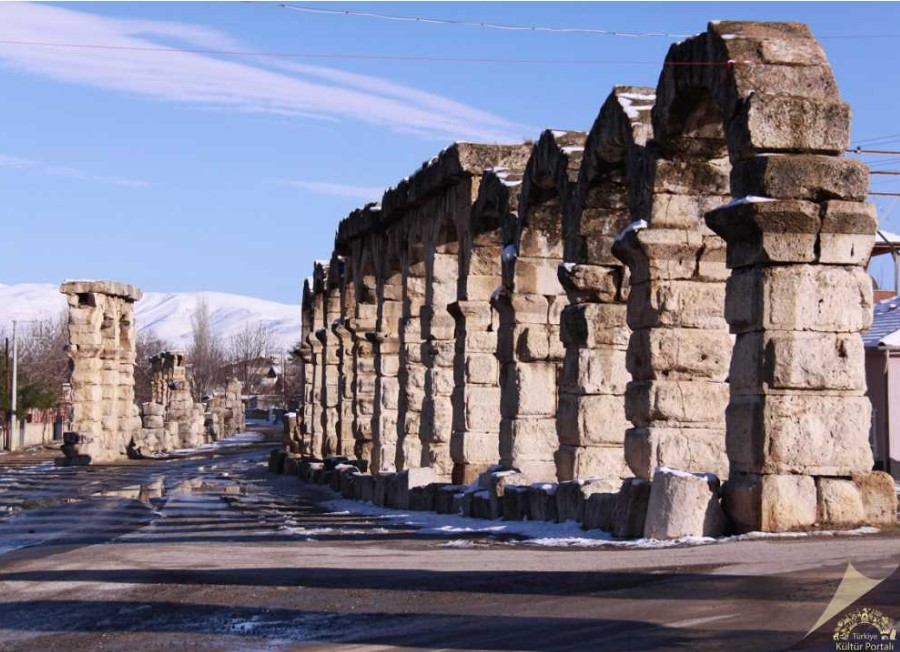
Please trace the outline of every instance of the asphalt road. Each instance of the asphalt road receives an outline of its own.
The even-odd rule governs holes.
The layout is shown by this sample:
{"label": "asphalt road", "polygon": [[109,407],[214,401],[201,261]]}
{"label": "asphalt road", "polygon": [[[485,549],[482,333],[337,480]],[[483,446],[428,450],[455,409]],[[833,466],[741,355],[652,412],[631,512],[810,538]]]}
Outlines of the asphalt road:
{"label": "asphalt road", "polygon": [[672,549],[540,548],[495,532],[425,532],[402,521],[335,511],[320,488],[303,487],[295,478],[267,475],[265,463],[270,444],[214,452],[197,458],[75,469],[0,463],[0,533],[0,650],[33,651],[73,650],[373,650],[398,649],[449,650],[729,650],[836,649],[831,641],[835,618],[804,639],[832,597],[849,563],[870,578],[888,578],[853,605],[875,607],[894,619],[900,617],[900,536],[893,532],[867,536],[743,541]]}

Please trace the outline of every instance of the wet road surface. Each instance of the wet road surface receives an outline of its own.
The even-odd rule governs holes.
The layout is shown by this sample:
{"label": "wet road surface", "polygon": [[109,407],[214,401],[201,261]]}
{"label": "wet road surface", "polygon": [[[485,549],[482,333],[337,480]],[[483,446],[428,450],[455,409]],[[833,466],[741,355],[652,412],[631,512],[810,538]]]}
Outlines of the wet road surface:
{"label": "wet road surface", "polygon": [[492,533],[424,532],[402,520],[349,513],[324,502],[333,496],[321,488],[301,486],[295,478],[266,474],[269,443],[191,458],[72,469],[0,463],[0,650],[385,650],[642,650],[655,649],[728,650],[833,649],[828,623],[813,636],[803,638],[831,598],[849,562],[871,578],[889,577],[859,602],[900,617],[900,584],[895,569],[900,558],[900,538],[893,532],[873,536],[794,540],[759,540],[661,550],[573,549],[535,548]]}

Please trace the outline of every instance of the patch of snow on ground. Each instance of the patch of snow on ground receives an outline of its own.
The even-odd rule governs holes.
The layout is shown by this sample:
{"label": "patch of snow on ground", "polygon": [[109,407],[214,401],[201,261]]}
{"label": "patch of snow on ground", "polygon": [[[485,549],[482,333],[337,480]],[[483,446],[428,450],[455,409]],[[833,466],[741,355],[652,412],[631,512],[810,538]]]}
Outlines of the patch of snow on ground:
{"label": "patch of snow on ground", "polygon": [[[481,534],[488,536],[506,535],[521,539],[521,544],[545,547],[604,547],[649,549],[716,544],[748,540],[834,536],[856,536],[874,534],[880,530],[872,527],[863,527],[852,530],[829,530],[805,532],[772,533],[756,532],[719,538],[705,537],[688,537],[672,540],[644,539],[616,540],[611,533],[600,530],[583,530],[578,522],[572,521],[563,523],[532,521],[492,521],[445,514],[391,509],[341,498],[325,502],[324,507],[344,513],[348,512],[396,522],[405,526],[417,528],[424,534],[468,535]],[[469,547],[455,543],[453,547]]]}

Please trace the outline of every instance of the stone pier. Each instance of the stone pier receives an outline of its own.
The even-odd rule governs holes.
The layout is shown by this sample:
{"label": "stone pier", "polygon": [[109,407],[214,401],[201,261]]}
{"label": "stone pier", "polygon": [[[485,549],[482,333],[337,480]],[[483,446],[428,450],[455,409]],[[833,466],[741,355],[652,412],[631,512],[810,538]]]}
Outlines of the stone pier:
{"label": "stone pier", "polygon": [[77,436],[77,441],[67,441],[63,449],[67,459],[83,462],[108,462],[122,458],[134,439],[140,436],[141,422],[134,396],[135,339],[134,304],[143,294],[138,288],[122,283],[107,281],[66,281],[59,290],[67,296],[69,344],[67,350],[70,359],[73,417],[73,431]]}

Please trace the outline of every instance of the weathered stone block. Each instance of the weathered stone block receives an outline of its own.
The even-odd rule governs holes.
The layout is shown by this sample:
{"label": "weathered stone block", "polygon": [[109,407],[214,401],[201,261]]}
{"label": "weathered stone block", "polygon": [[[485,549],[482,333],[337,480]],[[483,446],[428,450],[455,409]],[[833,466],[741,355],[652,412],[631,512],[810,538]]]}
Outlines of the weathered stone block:
{"label": "weathered stone block", "polygon": [[518,363],[507,377],[506,382],[510,384],[503,394],[505,400],[510,400],[512,409],[504,413],[523,415],[555,415],[556,409],[556,387],[557,365],[547,362],[534,362],[530,363]]}
{"label": "weathered stone block", "polygon": [[733,472],[771,474],[803,473],[809,475],[842,476],[866,472],[872,468],[873,460],[868,441],[871,407],[868,397],[805,395],[777,395],[733,397],[726,414],[727,432],[726,445]]}
{"label": "weathered stone block", "polygon": [[547,483],[548,484],[537,484],[531,485],[528,489],[528,498],[530,509],[530,519],[534,521],[544,521],[557,522],[557,505],[555,497],[556,485]]}
{"label": "weathered stone block", "polygon": [[514,330],[515,349],[518,360],[527,362],[547,360],[550,356],[550,327],[546,325],[531,325],[517,326]]}
{"label": "weathered stone block", "polygon": [[[722,205],[727,199],[728,190],[726,181],[726,187],[720,196],[695,193],[703,192],[704,188],[685,189],[688,194],[668,194],[664,192],[655,192],[653,195],[649,222],[656,228],[693,230],[703,226],[704,214]],[[663,170],[679,164],[668,161],[663,166]],[[660,186],[660,180],[655,179],[655,185]],[[712,165],[707,167],[712,170]],[[716,180],[721,182],[723,178]]]}
{"label": "weathered stone block", "polygon": [[629,384],[624,403],[626,417],[637,427],[645,427],[660,422],[671,422],[675,424],[707,424],[713,427],[724,422],[724,412],[729,400],[729,387],[726,383],[705,381],[701,378],[688,381],[672,380],[673,381],[655,380]]}
{"label": "weathered stone block", "polygon": [[597,529],[603,530],[608,532],[612,531],[614,514],[617,497],[617,492],[606,493],[600,492],[590,495],[585,502],[582,520],[582,529],[586,530]]}
{"label": "weathered stone block", "polygon": [[529,503],[529,491],[527,486],[511,485],[506,487],[500,503],[501,509],[501,517],[503,520],[512,521],[531,520],[531,515]]}
{"label": "weathered stone block", "polygon": [[847,391],[859,393],[865,390],[865,358],[861,336],[857,334],[840,334],[782,331],[755,332],[738,334],[733,352],[729,382],[732,395],[774,393],[790,389]]}
{"label": "weathered stone block", "polygon": [[868,262],[874,243],[878,222],[874,204],[863,202],[834,201],[825,202],[819,243],[820,251],[818,260],[822,263],[865,266]]}
{"label": "weathered stone block", "polygon": [[860,493],[856,485],[850,480],[820,477],[815,479],[817,492],[817,520],[818,524],[841,526],[854,526],[863,523],[865,519],[865,512]]}
{"label": "weathered stone block", "polygon": [[620,480],[631,475],[625,461],[623,448],[620,442],[618,445],[593,446],[577,446],[561,445],[556,452],[554,457],[556,464],[556,476],[560,481],[573,480],[581,478],[599,478]]}
{"label": "weathered stone block", "polygon": [[557,425],[559,442],[564,445],[579,446],[606,444],[621,444],[625,431],[628,427],[622,397],[611,395],[588,395],[560,394],[557,418]]}
{"label": "weathered stone block", "polygon": [[756,93],[749,96],[730,125],[729,138],[731,148],[741,159],[762,152],[799,152],[840,154],[848,147],[850,127],[850,107],[843,103],[793,95],[770,95],[762,93]]}
{"label": "weathered stone block", "polygon": [[629,467],[637,477],[649,480],[657,467],[680,468],[692,473],[712,473],[721,478],[728,476],[729,459],[725,451],[725,433],[723,429],[663,427],[648,427],[627,430],[625,438],[625,458]]}
{"label": "weathered stone block", "polygon": [[735,474],[725,483],[723,504],[735,530],[739,533],[754,531],[779,532],[807,528],[815,523],[817,515],[817,497],[815,481],[808,475],[773,475]]}
{"label": "weathered stone block", "polygon": [[359,473],[355,476],[353,484],[354,496],[357,500],[368,502],[373,502],[375,495],[375,489],[376,479],[371,475]]}
{"label": "weathered stone block", "polygon": [[845,332],[854,333],[866,330],[871,326],[873,306],[872,281],[864,269],[857,267],[814,265],[794,265],[751,269],[735,271],[729,279],[726,293],[725,316],[733,332],[737,333],[755,330],[804,330],[820,332]]}
{"label": "weathered stone block", "polygon": [[866,525],[889,526],[896,524],[897,518],[898,499],[893,478],[890,474],[880,471],[853,475],[852,480],[859,492],[863,505]]}
{"label": "weathered stone block", "polygon": [[642,283],[650,279],[691,279],[695,276],[697,254],[703,249],[703,234],[691,230],[677,229],[649,228],[641,230],[629,232],[616,240],[613,246],[614,255],[628,265],[631,275],[631,286]]}
{"label": "weathered stone block", "polygon": [[726,532],[727,521],[719,503],[718,493],[719,479],[712,475],[698,475],[665,468],[657,468],[654,472],[643,536],[654,539],[676,539],[684,537],[721,536]]}
{"label": "weathered stone block", "polygon": [[[654,223],[659,217],[657,207],[660,201],[678,202],[679,212],[691,214],[695,217],[693,222],[688,222],[682,217],[668,218],[674,220],[680,220],[673,223],[676,228],[691,228],[697,224],[697,217],[710,208],[702,209],[703,206],[710,203],[714,206],[723,200],[719,197],[710,197],[715,195],[724,196],[730,194],[729,170],[728,160],[724,158],[708,160],[678,160],[674,161],[660,158],[654,161],[653,187],[654,193]],[[686,195],[686,199],[668,199],[682,197]],[[697,193],[703,193],[698,198]],[[679,222],[684,226],[678,227]]]}
{"label": "weathered stone block", "polygon": [[617,495],[612,519],[614,536],[621,538],[638,538],[643,536],[651,488],[650,482],[636,478],[631,478],[624,481]]}
{"label": "weathered stone block", "polygon": [[750,195],[784,199],[801,199],[817,202],[833,199],[864,201],[869,191],[869,169],[861,160],[843,157],[794,154],[784,155],[760,155],[735,162],[731,172],[731,182],[734,196],[741,197]]}
{"label": "weathered stone block", "polygon": [[629,301],[628,326],[633,330],[658,326],[676,326],[688,328],[711,329],[726,329],[727,325],[724,319],[725,291],[725,284],[665,279],[653,280],[631,286],[631,297]]}
{"label": "weathered stone block", "polygon": [[725,330],[711,330],[667,328],[643,330],[632,333],[626,357],[626,366],[634,381],[642,381],[658,379],[689,380],[701,378],[718,381],[726,380],[731,357],[732,339]]}
{"label": "weathered stone block", "polygon": [[727,266],[732,269],[754,265],[773,263],[808,263],[816,260],[816,245],[821,224],[818,205],[812,202],[797,200],[766,200],[750,201],[745,199],[706,214],[706,223],[727,242]]}
{"label": "weathered stone block", "polygon": [[572,521],[582,522],[585,505],[591,495],[601,493],[609,494],[615,492],[621,484],[618,480],[596,479],[584,479],[561,482],[557,485],[556,495],[557,507],[557,518],[559,522]]}
{"label": "weathered stone block", "polygon": [[560,391],[585,394],[605,394],[622,395],[630,378],[626,368],[626,353],[623,349],[604,346],[599,348],[577,348],[571,347],[566,350],[560,381]]}
{"label": "weathered stone block", "polygon": [[558,279],[561,286],[570,297],[582,301],[587,301],[603,303],[612,303],[621,299],[621,292],[624,279],[624,270],[620,267],[566,263],[561,263],[558,267]]}
{"label": "weathered stone block", "polygon": [[466,379],[468,383],[490,385],[496,385],[498,381],[499,375],[498,363],[495,356],[488,354],[471,354],[466,357]]}
{"label": "weathered stone block", "polygon": [[582,303],[568,306],[562,311],[560,337],[563,344],[574,347],[595,348],[602,346],[610,346],[623,348],[627,345],[629,330],[626,324],[627,307],[623,304]]}

